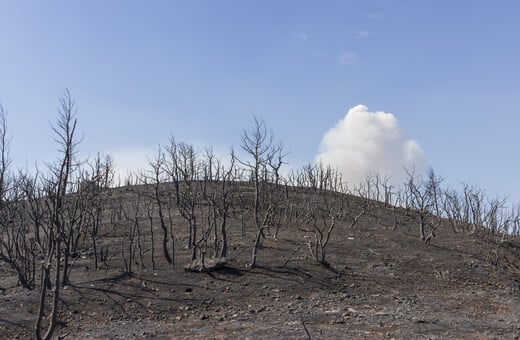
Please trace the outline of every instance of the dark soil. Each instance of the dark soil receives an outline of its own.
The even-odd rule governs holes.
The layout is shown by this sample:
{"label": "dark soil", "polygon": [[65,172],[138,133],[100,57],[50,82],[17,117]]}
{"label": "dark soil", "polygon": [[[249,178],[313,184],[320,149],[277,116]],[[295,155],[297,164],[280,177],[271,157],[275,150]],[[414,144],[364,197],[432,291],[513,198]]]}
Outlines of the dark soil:
{"label": "dark soil", "polygon": [[[148,255],[145,270],[136,265],[135,274],[129,275],[121,272],[121,259],[116,255],[108,261],[108,267],[95,271],[92,267],[92,259],[88,254],[75,261],[70,284],[62,290],[60,319],[64,324],[58,328],[54,336],[69,339],[134,339],[138,338],[181,339],[261,339],[352,338],[440,339],[449,338],[488,339],[498,338],[513,339],[520,337],[520,239],[497,243],[481,238],[456,234],[447,226],[442,226],[429,246],[418,239],[418,228],[413,219],[402,216],[402,224],[394,231],[386,220],[391,217],[382,210],[363,219],[355,229],[348,229],[346,223],[337,225],[327,249],[328,266],[319,264],[310,256],[307,246],[308,235],[293,227],[281,229],[277,239],[265,239],[259,253],[258,268],[247,270],[254,233],[253,226],[248,229],[245,237],[241,236],[240,222],[232,219],[230,227],[230,247],[227,266],[212,273],[186,273],[182,267],[189,262],[190,251],[183,248],[187,241],[184,228],[177,236],[176,264],[172,269],[156,254],[158,269],[152,270]],[[29,291],[17,286],[16,274],[2,262],[0,269],[0,310],[0,338],[26,339],[32,336],[32,327],[37,311],[38,291]]]}

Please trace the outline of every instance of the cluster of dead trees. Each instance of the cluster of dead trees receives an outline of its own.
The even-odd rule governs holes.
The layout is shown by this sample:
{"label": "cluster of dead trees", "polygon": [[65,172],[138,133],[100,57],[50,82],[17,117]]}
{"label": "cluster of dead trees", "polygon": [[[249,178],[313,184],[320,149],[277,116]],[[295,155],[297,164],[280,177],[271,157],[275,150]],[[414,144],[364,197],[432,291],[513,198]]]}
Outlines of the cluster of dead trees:
{"label": "cluster of dead trees", "polygon": [[40,294],[38,314],[34,327],[34,336],[38,339],[51,337],[58,322],[60,288],[68,284],[73,264],[86,249],[94,249],[96,265],[98,260],[97,243],[101,236],[99,227],[103,218],[106,199],[104,189],[110,186],[113,174],[111,159],[98,157],[95,161],[81,165],[76,161],[75,157],[78,141],[76,134],[75,104],[68,91],[60,101],[57,121],[53,127],[55,139],[59,146],[60,153],[55,162],[51,163],[46,172],[36,171],[32,174],[25,170],[15,172],[10,170],[9,143],[6,125],[6,113],[0,107],[0,192],[0,260],[8,265],[17,273],[19,282],[23,287],[31,290],[38,289]]}
{"label": "cluster of dead trees", "polygon": [[8,265],[18,276],[19,284],[27,289],[39,291],[40,296],[37,320],[34,325],[34,338],[50,338],[58,324],[60,289],[70,283],[75,262],[80,259],[92,261],[86,267],[95,270],[108,267],[112,263],[121,263],[125,272],[131,274],[137,270],[157,269],[160,258],[171,267],[176,267],[178,250],[189,250],[191,261],[185,268],[195,271],[209,270],[225,264],[229,253],[229,225],[240,226],[240,237],[250,240],[251,250],[247,268],[255,268],[264,240],[277,240],[280,231],[286,228],[301,232],[293,236],[308,249],[310,257],[321,264],[327,265],[327,248],[337,228],[359,228],[363,221],[394,229],[412,226],[417,228],[419,239],[429,244],[442,224],[449,224],[453,232],[487,237],[497,243],[511,235],[519,235],[520,207],[509,209],[505,200],[491,199],[478,187],[465,184],[460,192],[443,186],[443,180],[431,169],[422,176],[408,170],[406,182],[399,186],[389,178],[376,173],[367,176],[366,181],[350,189],[338,171],[322,164],[308,165],[299,170],[284,171],[287,153],[263,121],[255,118],[252,127],[242,132],[239,152],[231,150],[229,159],[222,160],[210,148],[200,153],[191,145],[176,141],[172,136],[165,145],[159,146],[148,167],[126,180],[127,186],[117,188],[114,183],[115,167],[110,156],[98,156],[92,160],[78,160],[75,102],[67,90],[60,100],[58,116],[52,132],[61,152],[46,170],[12,170],[5,112],[0,105],[0,262]]}

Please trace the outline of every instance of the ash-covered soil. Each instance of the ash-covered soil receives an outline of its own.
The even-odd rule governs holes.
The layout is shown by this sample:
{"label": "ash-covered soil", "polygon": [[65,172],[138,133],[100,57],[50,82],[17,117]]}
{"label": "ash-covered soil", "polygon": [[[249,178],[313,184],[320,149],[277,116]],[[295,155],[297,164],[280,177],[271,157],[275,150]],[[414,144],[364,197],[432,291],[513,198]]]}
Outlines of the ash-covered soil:
{"label": "ash-covered soil", "polygon": [[[121,259],[116,255],[98,270],[93,270],[89,254],[80,258],[74,263],[70,285],[62,289],[60,318],[62,322],[54,336],[69,339],[137,339],[146,338],[169,339],[349,339],[435,339],[456,338],[479,339],[514,339],[520,337],[520,239],[498,243],[475,237],[456,234],[447,226],[442,226],[429,246],[418,239],[418,228],[413,219],[404,217],[396,230],[391,229],[390,217],[380,212],[367,215],[353,230],[342,223],[337,224],[327,249],[328,266],[320,265],[311,258],[307,246],[308,235],[293,227],[282,228],[277,239],[265,239],[259,253],[257,269],[246,270],[255,233],[252,225],[242,237],[239,220],[232,220],[230,226],[229,266],[211,273],[186,273],[182,267],[189,261],[190,251],[183,248],[187,241],[186,231],[179,227],[175,265],[172,269],[156,253],[157,269],[153,270],[148,256],[143,270],[135,263],[135,274],[129,275],[121,272]],[[0,264],[0,305],[0,335],[6,339],[26,339],[32,337],[32,327],[37,312],[38,292],[25,290],[16,286],[16,275],[4,264]]]}

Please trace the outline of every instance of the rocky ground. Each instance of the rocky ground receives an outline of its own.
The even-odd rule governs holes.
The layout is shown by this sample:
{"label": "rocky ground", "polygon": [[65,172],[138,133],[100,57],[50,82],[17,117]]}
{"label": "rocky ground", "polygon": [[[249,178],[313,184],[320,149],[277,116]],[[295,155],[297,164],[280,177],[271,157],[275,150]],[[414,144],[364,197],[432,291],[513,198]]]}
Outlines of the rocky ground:
{"label": "rocky ground", "polygon": [[[307,339],[364,339],[428,339],[462,338],[473,339],[514,339],[520,337],[520,239],[496,244],[482,239],[455,234],[445,225],[428,246],[419,240],[413,220],[404,223],[395,230],[368,217],[355,230],[339,223],[327,249],[330,266],[320,265],[312,259],[306,246],[307,236],[292,229],[282,229],[277,239],[267,239],[259,251],[258,268],[246,270],[252,243],[252,234],[240,235],[238,223],[231,225],[229,264],[220,270],[210,273],[186,273],[182,267],[188,262],[189,250],[179,250],[174,269],[161,262],[154,271],[150,265],[132,275],[121,273],[117,258],[113,258],[108,267],[95,271],[87,265],[89,258],[77,260],[72,276],[72,284],[63,289],[60,318],[65,323],[57,329],[56,338],[75,339],[134,339],[147,338],[170,339]],[[38,291],[28,291],[16,286],[16,278],[10,269],[1,263],[0,300],[0,332],[2,338],[30,338],[37,307]]]}

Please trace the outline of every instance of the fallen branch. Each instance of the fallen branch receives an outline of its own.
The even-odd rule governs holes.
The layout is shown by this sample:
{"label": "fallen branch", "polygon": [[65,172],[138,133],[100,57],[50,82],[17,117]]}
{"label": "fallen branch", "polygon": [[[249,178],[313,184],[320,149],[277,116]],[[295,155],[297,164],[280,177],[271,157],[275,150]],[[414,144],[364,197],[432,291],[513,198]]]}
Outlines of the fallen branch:
{"label": "fallen branch", "polygon": [[300,320],[307,335],[307,337],[309,340],[313,338],[312,337],[304,322],[302,317],[300,317]]}
{"label": "fallen branch", "polygon": [[381,254],[376,252],[370,248],[367,249],[372,253],[377,255],[381,255]]}
{"label": "fallen branch", "polygon": [[283,267],[287,266],[288,263],[296,253],[297,251],[301,249],[302,245],[300,244],[293,252],[284,263],[282,266]]}

